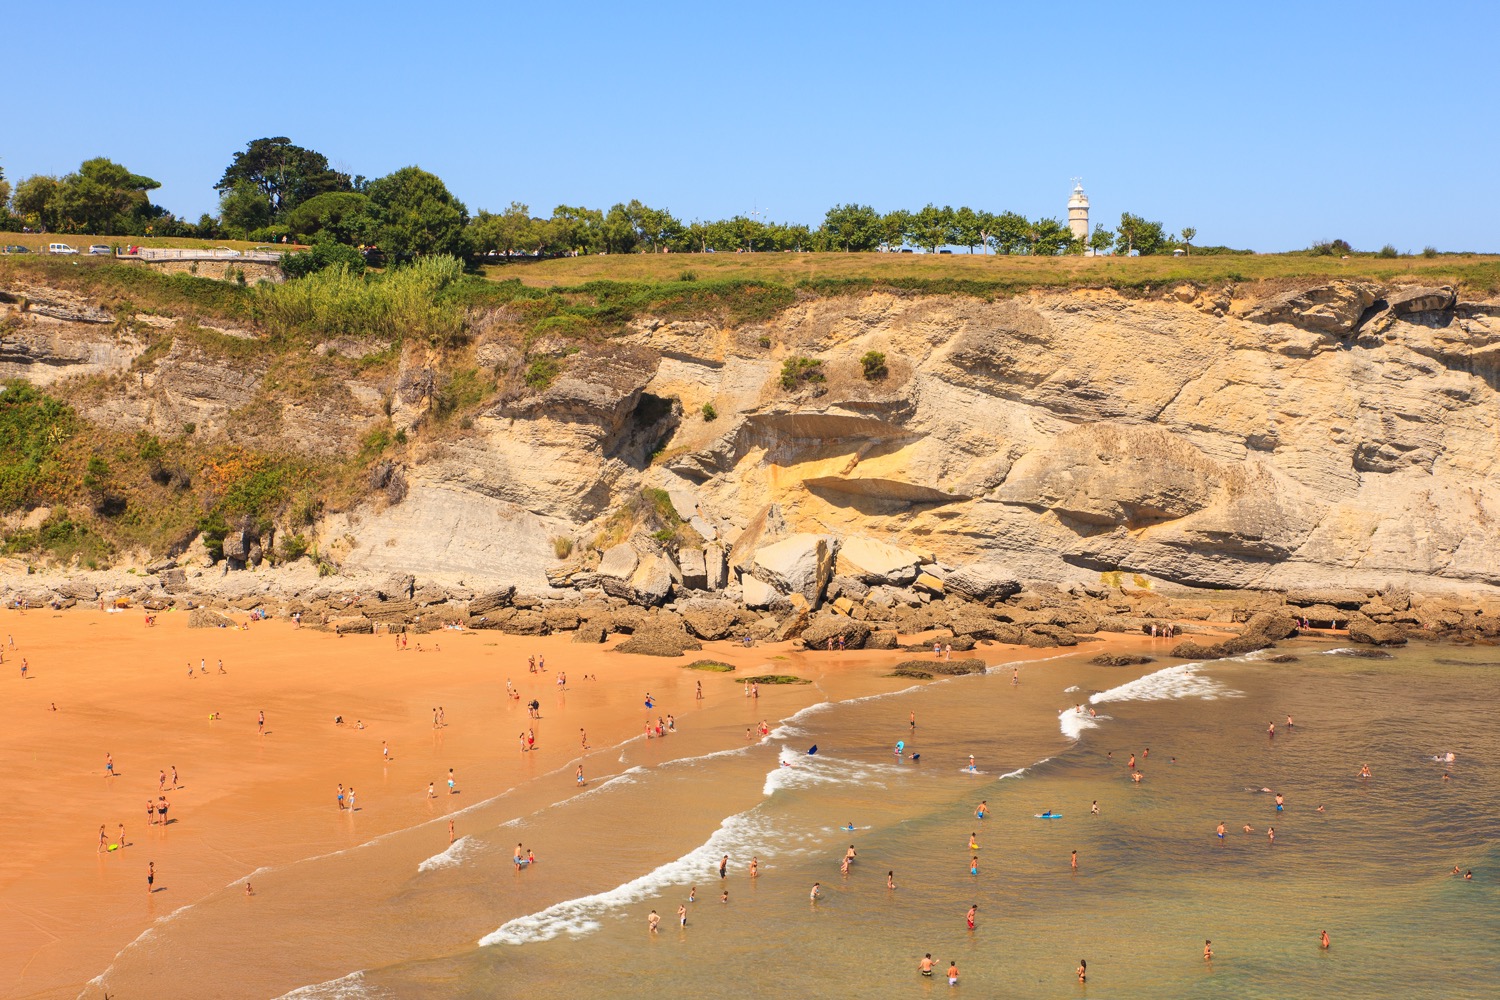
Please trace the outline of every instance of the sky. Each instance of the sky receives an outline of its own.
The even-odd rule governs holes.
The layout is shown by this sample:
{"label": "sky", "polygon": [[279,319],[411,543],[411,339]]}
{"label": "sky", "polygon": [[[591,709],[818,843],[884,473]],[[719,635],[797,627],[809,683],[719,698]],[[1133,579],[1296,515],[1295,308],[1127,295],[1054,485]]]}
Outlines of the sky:
{"label": "sky", "polygon": [[162,183],[153,200],[186,219],[217,210],[216,184],[234,154],[254,138],[282,135],[327,155],[336,168],[373,178],[413,163],[440,176],[472,212],[520,201],[542,216],[560,203],[602,208],[634,197],[688,221],[746,214],[816,226],[831,205],[855,201],[885,211],[934,203],[1063,219],[1073,177],[1081,177],[1096,221],[1112,226],[1124,211],[1198,232],[1195,242],[1277,252],[1341,237],[1360,249],[1500,251],[1500,220],[1493,189],[1500,157],[1500,81],[1488,52],[1500,28],[1498,0],[1429,0],[1419,8],[1388,2],[1035,2],[566,3],[256,2],[252,3],[109,5],[12,4],[5,18],[7,74],[0,166],[12,182],[35,173],[62,174],[101,154]]}

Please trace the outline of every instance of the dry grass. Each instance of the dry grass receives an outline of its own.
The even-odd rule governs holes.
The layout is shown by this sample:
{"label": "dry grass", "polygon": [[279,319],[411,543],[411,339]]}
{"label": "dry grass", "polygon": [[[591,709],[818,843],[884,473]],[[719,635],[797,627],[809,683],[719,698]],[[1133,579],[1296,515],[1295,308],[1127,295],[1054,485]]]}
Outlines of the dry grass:
{"label": "dry grass", "polygon": [[601,255],[483,267],[486,276],[496,280],[517,279],[529,286],[550,288],[581,285],[596,281],[675,282],[688,263],[701,281],[758,281],[786,285],[852,282],[945,283],[993,286],[997,292],[1039,286],[1164,284],[1189,280],[1201,285],[1230,281],[1255,281],[1307,277],[1344,277],[1384,281],[1401,280],[1426,283],[1459,283],[1472,290],[1500,290],[1500,255],[1461,254],[1388,259],[1364,254],[1345,259],[1297,254],[1222,255],[1187,257],[1055,257],[895,254],[771,253],[763,254],[663,254]]}

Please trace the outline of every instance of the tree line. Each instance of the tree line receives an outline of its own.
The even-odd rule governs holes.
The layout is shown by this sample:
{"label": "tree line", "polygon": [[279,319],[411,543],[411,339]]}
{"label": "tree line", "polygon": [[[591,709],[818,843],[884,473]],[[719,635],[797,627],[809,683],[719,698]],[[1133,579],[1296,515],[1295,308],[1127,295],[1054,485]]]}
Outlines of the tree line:
{"label": "tree line", "polygon": [[674,252],[942,250],[1048,256],[1093,252],[1152,255],[1190,246],[1197,233],[1191,226],[1170,234],[1161,223],[1125,212],[1114,229],[1097,224],[1086,240],[1076,239],[1064,222],[1054,218],[1028,219],[1022,214],[928,204],[921,209],[880,212],[865,204],[841,204],[829,209],[817,228],[738,215],[727,219],[682,221],[668,210],[633,200],[602,209],[559,204],[549,215],[534,214],[528,205],[514,201],[496,213],[482,209],[472,215],[437,176],[411,165],[374,180],[333,170],[324,154],[295,145],[286,136],[255,139],[234,154],[215,187],[220,197],[218,215],[204,214],[194,224],[149,201],[159,183],[102,157],[85,161],[77,172],[61,177],[38,175],[19,181],[11,191],[0,173],[0,207],[8,207],[10,225],[62,233],[245,239],[260,242],[330,243],[370,250],[395,261],[432,254],[501,259],[601,253]]}

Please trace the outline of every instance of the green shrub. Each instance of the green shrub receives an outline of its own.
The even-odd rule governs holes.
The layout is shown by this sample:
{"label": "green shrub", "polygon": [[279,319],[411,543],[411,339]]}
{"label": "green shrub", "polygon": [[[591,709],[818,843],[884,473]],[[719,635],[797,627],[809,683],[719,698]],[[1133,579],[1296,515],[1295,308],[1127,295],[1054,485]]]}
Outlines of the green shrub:
{"label": "green shrub", "polygon": [[1422,256],[1428,259],[1432,259],[1438,257],[1438,251],[1435,247],[1428,245],[1423,248],[1422,252]]}
{"label": "green shrub", "polygon": [[60,499],[64,487],[62,446],[77,432],[77,419],[71,408],[22,381],[11,381],[0,387],[0,512],[36,506]]}
{"label": "green shrub", "polygon": [[710,422],[716,419],[718,414],[716,409],[711,402],[703,404],[702,411],[702,417],[705,422]]}
{"label": "green shrub", "polygon": [[772,345],[772,339],[767,335],[761,335],[758,339],[758,343],[761,348],[769,349]]}
{"label": "green shrub", "polygon": [[868,381],[874,381],[886,378],[888,374],[888,369],[886,363],[886,355],[882,352],[872,350],[865,353],[860,359],[864,378]]}
{"label": "green shrub", "polygon": [[555,379],[561,371],[561,363],[556,359],[548,357],[537,357],[532,359],[528,365],[524,378],[526,385],[534,390],[540,391],[546,389]]}
{"label": "green shrub", "polygon": [[783,364],[779,382],[784,390],[793,391],[808,383],[820,383],[826,380],[822,370],[822,361],[804,356],[795,356],[786,360]]}
{"label": "green shrub", "polygon": [[1379,257],[1385,259],[1392,259],[1398,257],[1398,252],[1394,246],[1388,243],[1382,247],[1378,253]]}
{"label": "green shrub", "polygon": [[557,559],[565,559],[572,554],[574,544],[573,539],[565,536],[554,536],[551,540],[554,554]]}
{"label": "green shrub", "polygon": [[685,270],[679,273],[678,280],[681,282],[695,282],[699,279],[695,271],[689,270]]}
{"label": "green shrub", "polygon": [[284,275],[291,279],[303,278],[331,267],[342,267],[354,275],[363,275],[366,265],[364,255],[355,247],[335,242],[319,241],[306,250],[283,254],[280,265]]}
{"label": "green shrub", "polygon": [[280,552],[279,557],[281,562],[292,562],[307,554],[310,547],[307,538],[299,533],[281,537],[280,542]]}

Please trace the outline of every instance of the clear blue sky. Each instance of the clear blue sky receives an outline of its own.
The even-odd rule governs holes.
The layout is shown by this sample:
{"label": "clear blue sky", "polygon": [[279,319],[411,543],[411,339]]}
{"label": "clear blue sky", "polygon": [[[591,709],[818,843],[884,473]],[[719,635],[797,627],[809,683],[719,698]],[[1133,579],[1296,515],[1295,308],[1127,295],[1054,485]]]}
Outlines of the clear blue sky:
{"label": "clear blue sky", "polygon": [[543,215],[560,203],[602,207],[634,197],[690,220],[764,210],[775,220],[818,224],[829,205],[854,200],[884,210],[935,203],[1063,217],[1071,176],[1082,176],[1098,221],[1112,224],[1123,210],[1200,232],[1196,241],[1276,251],[1341,237],[1361,248],[1500,250],[1495,184],[1500,156],[1500,81],[1489,53],[1500,30],[1498,0],[1304,2],[848,3],[284,3],[251,1],[220,4],[12,4],[6,16],[6,92],[0,162],[8,178],[73,171],[84,158],[103,154],[163,183],[154,200],[185,218],[216,209],[215,184],[234,152],[256,137],[282,135],[326,154],[337,168],[374,177],[413,162],[441,176],[472,212],[521,200]]}

